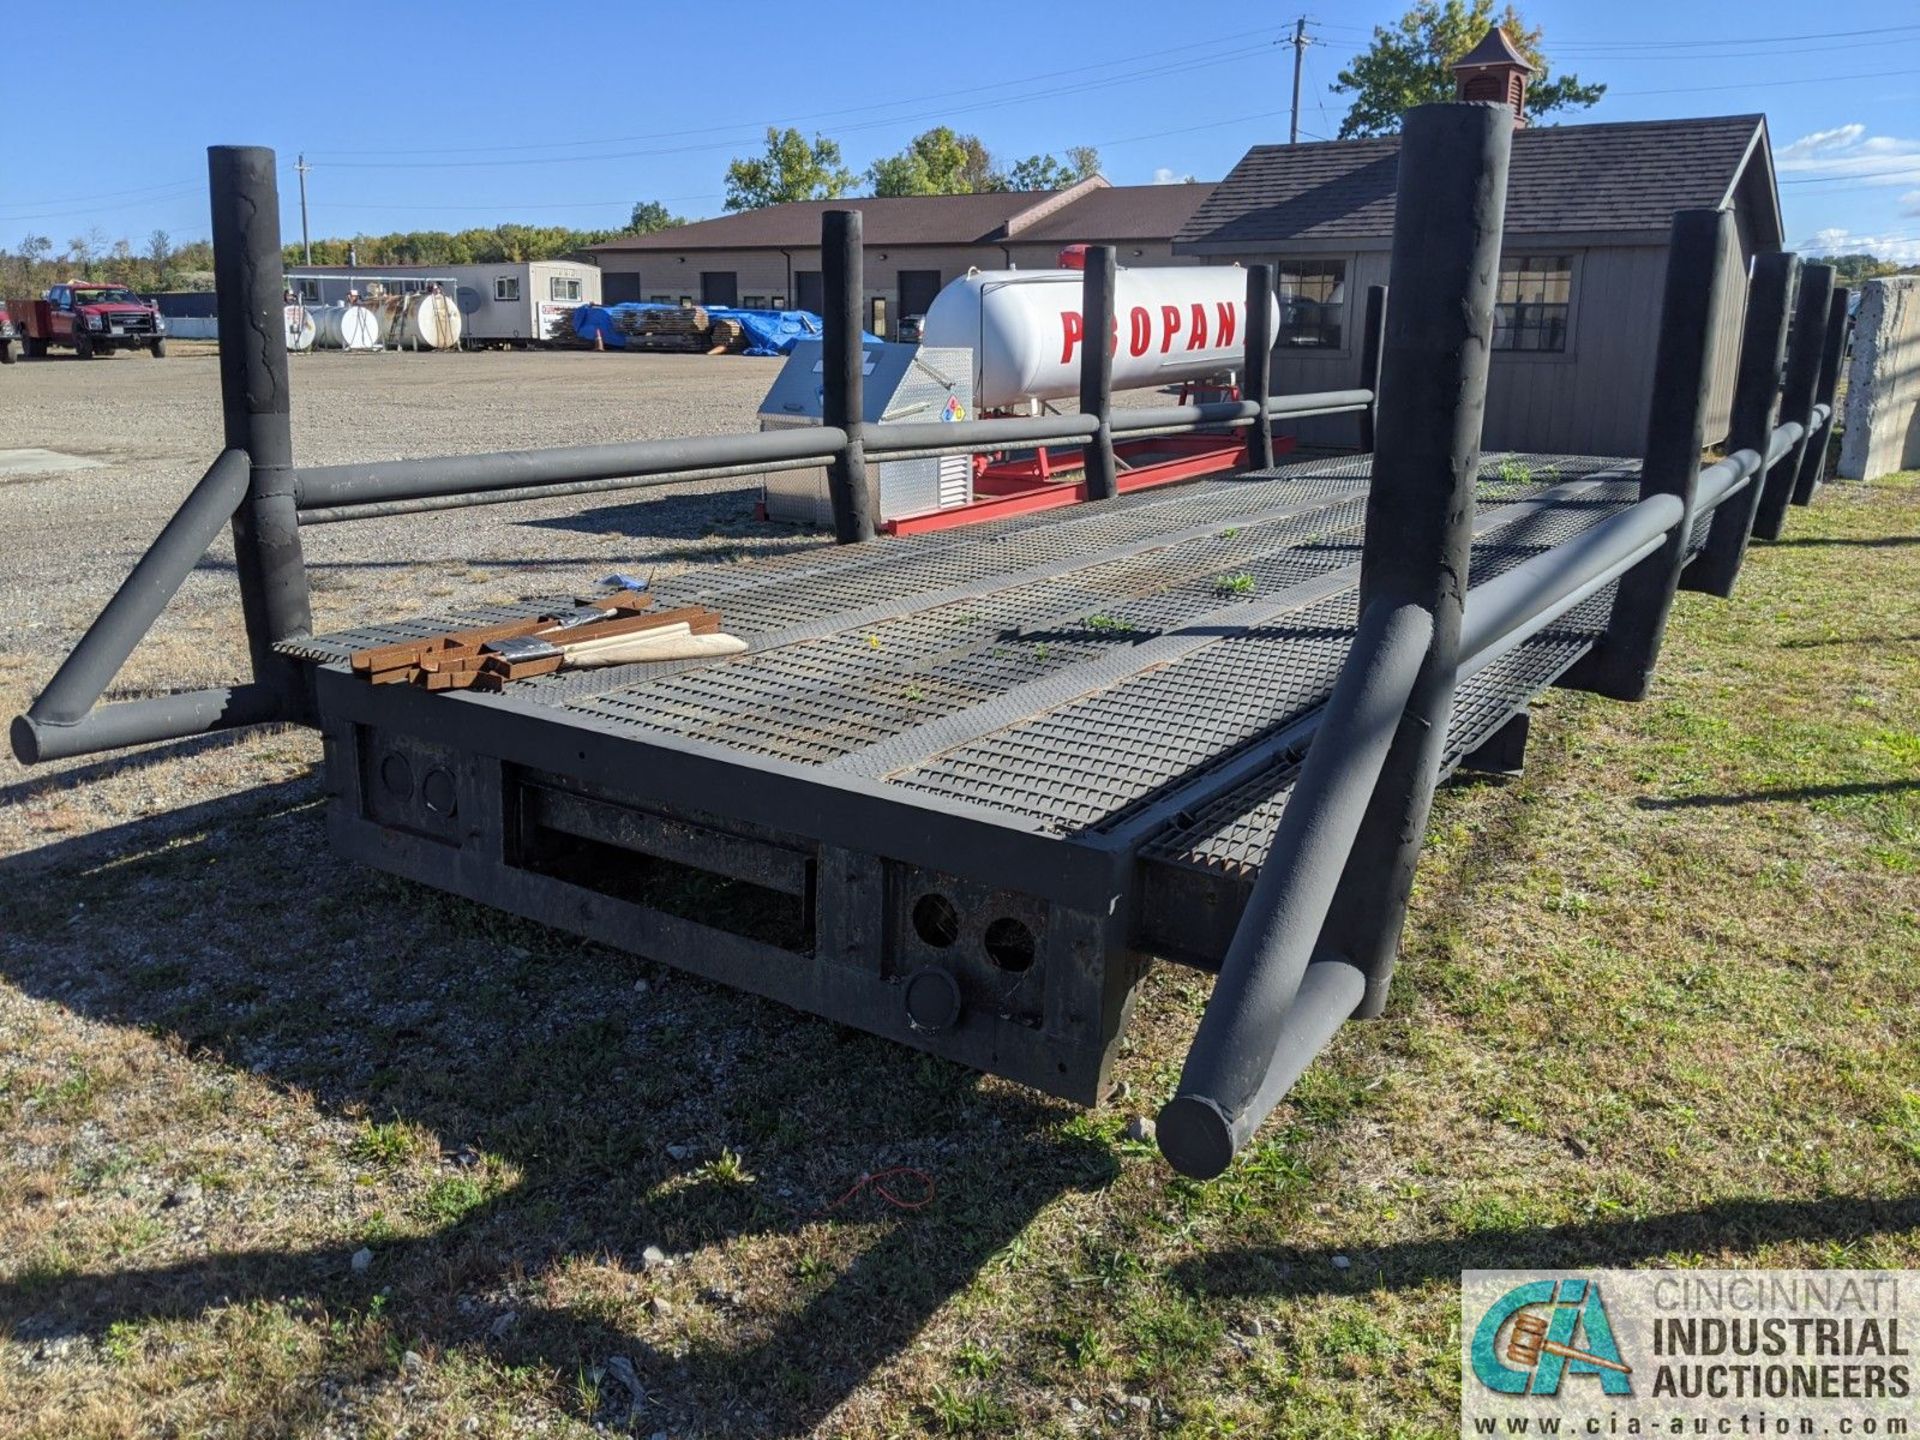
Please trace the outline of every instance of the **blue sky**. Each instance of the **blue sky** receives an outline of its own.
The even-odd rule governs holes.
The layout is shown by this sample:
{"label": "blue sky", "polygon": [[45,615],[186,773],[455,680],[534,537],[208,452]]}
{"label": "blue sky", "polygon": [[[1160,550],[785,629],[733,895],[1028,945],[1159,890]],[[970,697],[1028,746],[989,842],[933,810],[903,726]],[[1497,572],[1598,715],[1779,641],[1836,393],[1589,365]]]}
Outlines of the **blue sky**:
{"label": "blue sky", "polygon": [[[963,7],[811,0],[804,4],[617,4],[575,10],[478,0],[339,11],[260,0],[180,0],[179,4],[101,7],[77,26],[67,6],[25,6],[11,15],[11,53],[104,68],[82,105],[68,88],[14,87],[0,138],[0,245],[43,232],[58,245],[93,228],[141,247],[156,226],[181,239],[207,233],[204,146],[218,141],[267,144],[280,152],[285,235],[299,236],[293,157],[305,151],[315,236],[519,221],[599,227],[622,224],[634,199],[659,199],[683,215],[718,213],[727,158],[753,150],[767,123],[792,123],[836,137],[856,170],[936,122],[975,132],[1004,157],[1094,143],[1116,184],[1223,174],[1251,143],[1285,139],[1291,52],[1280,42],[1295,13],[1120,0],[1097,6],[976,3]],[[1920,262],[1920,9],[1909,0],[1862,0],[1836,11],[1782,0],[1531,0],[1522,13],[1543,28],[1554,69],[1609,83],[1608,97],[1578,119],[1625,120],[1765,110],[1778,159],[1789,244],[1807,250],[1864,248]],[[1327,85],[1401,2],[1311,8],[1302,130],[1331,138],[1346,107]],[[31,63],[19,75],[59,74]]]}

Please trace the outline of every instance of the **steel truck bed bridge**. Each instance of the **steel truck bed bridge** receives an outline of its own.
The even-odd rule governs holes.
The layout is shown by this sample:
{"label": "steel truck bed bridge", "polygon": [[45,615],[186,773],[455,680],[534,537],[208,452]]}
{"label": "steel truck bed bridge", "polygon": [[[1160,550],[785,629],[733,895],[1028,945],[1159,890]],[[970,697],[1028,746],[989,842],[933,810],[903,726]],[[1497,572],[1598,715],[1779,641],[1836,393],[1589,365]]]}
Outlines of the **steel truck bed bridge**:
{"label": "steel truck bed bridge", "polygon": [[[1635,700],[1647,693],[1675,589],[1729,593],[1750,536],[1771,537],[1818,485],[1846,311],[1829,269],[1765,255],[1749,279],[1731,271],[1727,213],[1677,214],[1643,456],[1479,455],[1479,432],[1511,115],[1469,104],[1416,111],[1406,130],[1390,297],[1370,296],[1370,343],[1355,390],[1272,398],[1256,357],[1240,403],[1115,414],[1097,346],[1088,348],[1080,413],[979,426],[860,426],[858,215],[827,216],[827,424],[816,431],[312,469],[292,464],[284,357],[268,342],[279,289],[268,152],[212,151],[223,332],[228,448],[13,734],[25,760],[271,720],[300,719],[324,732],[331,838],[344,855],[1089,1104],[1099,1099],[1149,960],[1184,962],[1220,977],[1159,1132],[1166,1156],[1187,1174],[1218,1174],[1342,1022],[1383,1007],[1432,789],[1456,768],[1514,772],[1523,760],[1530,701],[1554,684]],[[654,587],[662,605],[711,605],[749,648],[737,657],[556,672],[488,694],[369,684],[350,667],[356,651],[571,606],[567,595],[316,636],[308,632],[299,524],[826,462],[841,545],[677,577]],[[957,531],[871,540],[863,458],[1066,437],[1086,444],[1091,504]],[[231,517],[256,675],[248,685],[95,709],[94,701],[192,563]],[[1118,496],[1110,456],[1114,434],[1247,427],[1254,467],[1240,476]],[[1271,465],[1275,415],[1360,412],[1372,453]],[[1094,335],[1111,303],[1111,252],[1093,252],[1082,302]],[[1714,393],[1728,306],[1745,307],[1731,395]],[[1265,316],[1266,266],[1249,270],[1250,313]]]}

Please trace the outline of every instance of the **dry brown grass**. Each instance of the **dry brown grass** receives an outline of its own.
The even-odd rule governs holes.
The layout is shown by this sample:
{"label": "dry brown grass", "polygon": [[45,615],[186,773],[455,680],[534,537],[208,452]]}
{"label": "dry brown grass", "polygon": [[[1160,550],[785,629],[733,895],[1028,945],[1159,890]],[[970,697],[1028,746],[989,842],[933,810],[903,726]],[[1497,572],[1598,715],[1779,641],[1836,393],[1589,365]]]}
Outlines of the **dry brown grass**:
{"label": "dry brown grass", "polygon": [[[30,835],[0,879],[0,1432],[55,1435],[587,1433],[596,1425],[646,1434],[1431,1435],[1454,1433],[1459,1269],[1493,1264],[1920,1265],[1920,485],[1831,487],[1783,545],[1758,550],[1732,605],[1683,597],[1653,701],[1627,708],[1556,693],[1542,707],[1525,780],[1453,787],[1440,800],[1390,1017],[1343,1032],[1229,1177],[1206,1187],[1177,1180],[1121,1127],[1168,1094],[1207,982],[1173,967],[1153,975],[1120,1075],[1124,1098],[1093,1114],[332,861],[326,853],[308,737],[274,735],[9,790]],[[927,1170],[939,1192],[925,1212],[897,1212],[866,1195],[824,1212],[862,1170],[898,1162]]]}

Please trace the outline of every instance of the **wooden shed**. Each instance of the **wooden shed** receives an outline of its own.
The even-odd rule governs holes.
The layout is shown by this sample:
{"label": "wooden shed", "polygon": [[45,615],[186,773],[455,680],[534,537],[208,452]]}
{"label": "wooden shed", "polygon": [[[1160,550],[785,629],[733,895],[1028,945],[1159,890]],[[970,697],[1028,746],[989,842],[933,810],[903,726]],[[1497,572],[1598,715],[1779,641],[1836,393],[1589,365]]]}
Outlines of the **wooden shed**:
{"label": "wooden shed", "polygon": [[[1736,215],[1737,274],[1744,276],[1753,255],[1781,248],[1782,226],[1765,118],[1758,114],[1678,120],[1521,128],[1514,136],[1485,437],[1488,447],[1545,453],[1638,455],[1643,443],[1671,216],[1682,208],[1726,207]],[[1174,252],[1217,262],[1273,262],[1284,305],[1272,376],[1275,392],[1322,390],[1355,383],[1366,290],[1387,280],[1399,141],[1385,138],[1256,147],[1247,154],[1177,233]],[[1712,438],[1722,435],[1731,392],[1741,310],[1735,306],[1719,348]],[[1350,421],[1301,422],[1303,439],[1350,444]]]}

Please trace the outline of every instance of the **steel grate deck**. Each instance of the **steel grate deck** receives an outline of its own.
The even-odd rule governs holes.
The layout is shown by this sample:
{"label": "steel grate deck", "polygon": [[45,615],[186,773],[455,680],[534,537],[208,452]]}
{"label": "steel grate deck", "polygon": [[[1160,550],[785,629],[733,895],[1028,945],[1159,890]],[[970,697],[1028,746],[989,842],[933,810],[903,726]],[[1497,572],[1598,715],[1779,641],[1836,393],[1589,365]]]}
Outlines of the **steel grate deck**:
{"label": "steel grate deck", "polygon": [[[1102,504],[858,547],[823,546],[767,560],[684,574],[656,586],[661,604],[711,604],[751,649],[730,661],[622,667],[528,681],[487,702],[671,746],[687,743],[843,776],[900,796],[962,802],[1060,837],[1114,831],[1324,704],[1352,639],[1369,463],[1364,455],[1149,491]],[[1597,457],[1490,455],[1483,462],[1471,580],[1479,584],[1631,504],[1638,496],[1633,462]],[[1142,853],[1165,863],[1236,874],[1258,867],[1290,786],[1297,756],[1285,756],[1187,814],[1176,806]],[[1448,753],[1458,759],[1585,650],[1607,615],[1604,593],[1461,683]],[[282,647],[312,663],[341,665],[358,649],[552,609],[554,596],[351,630]]]}

